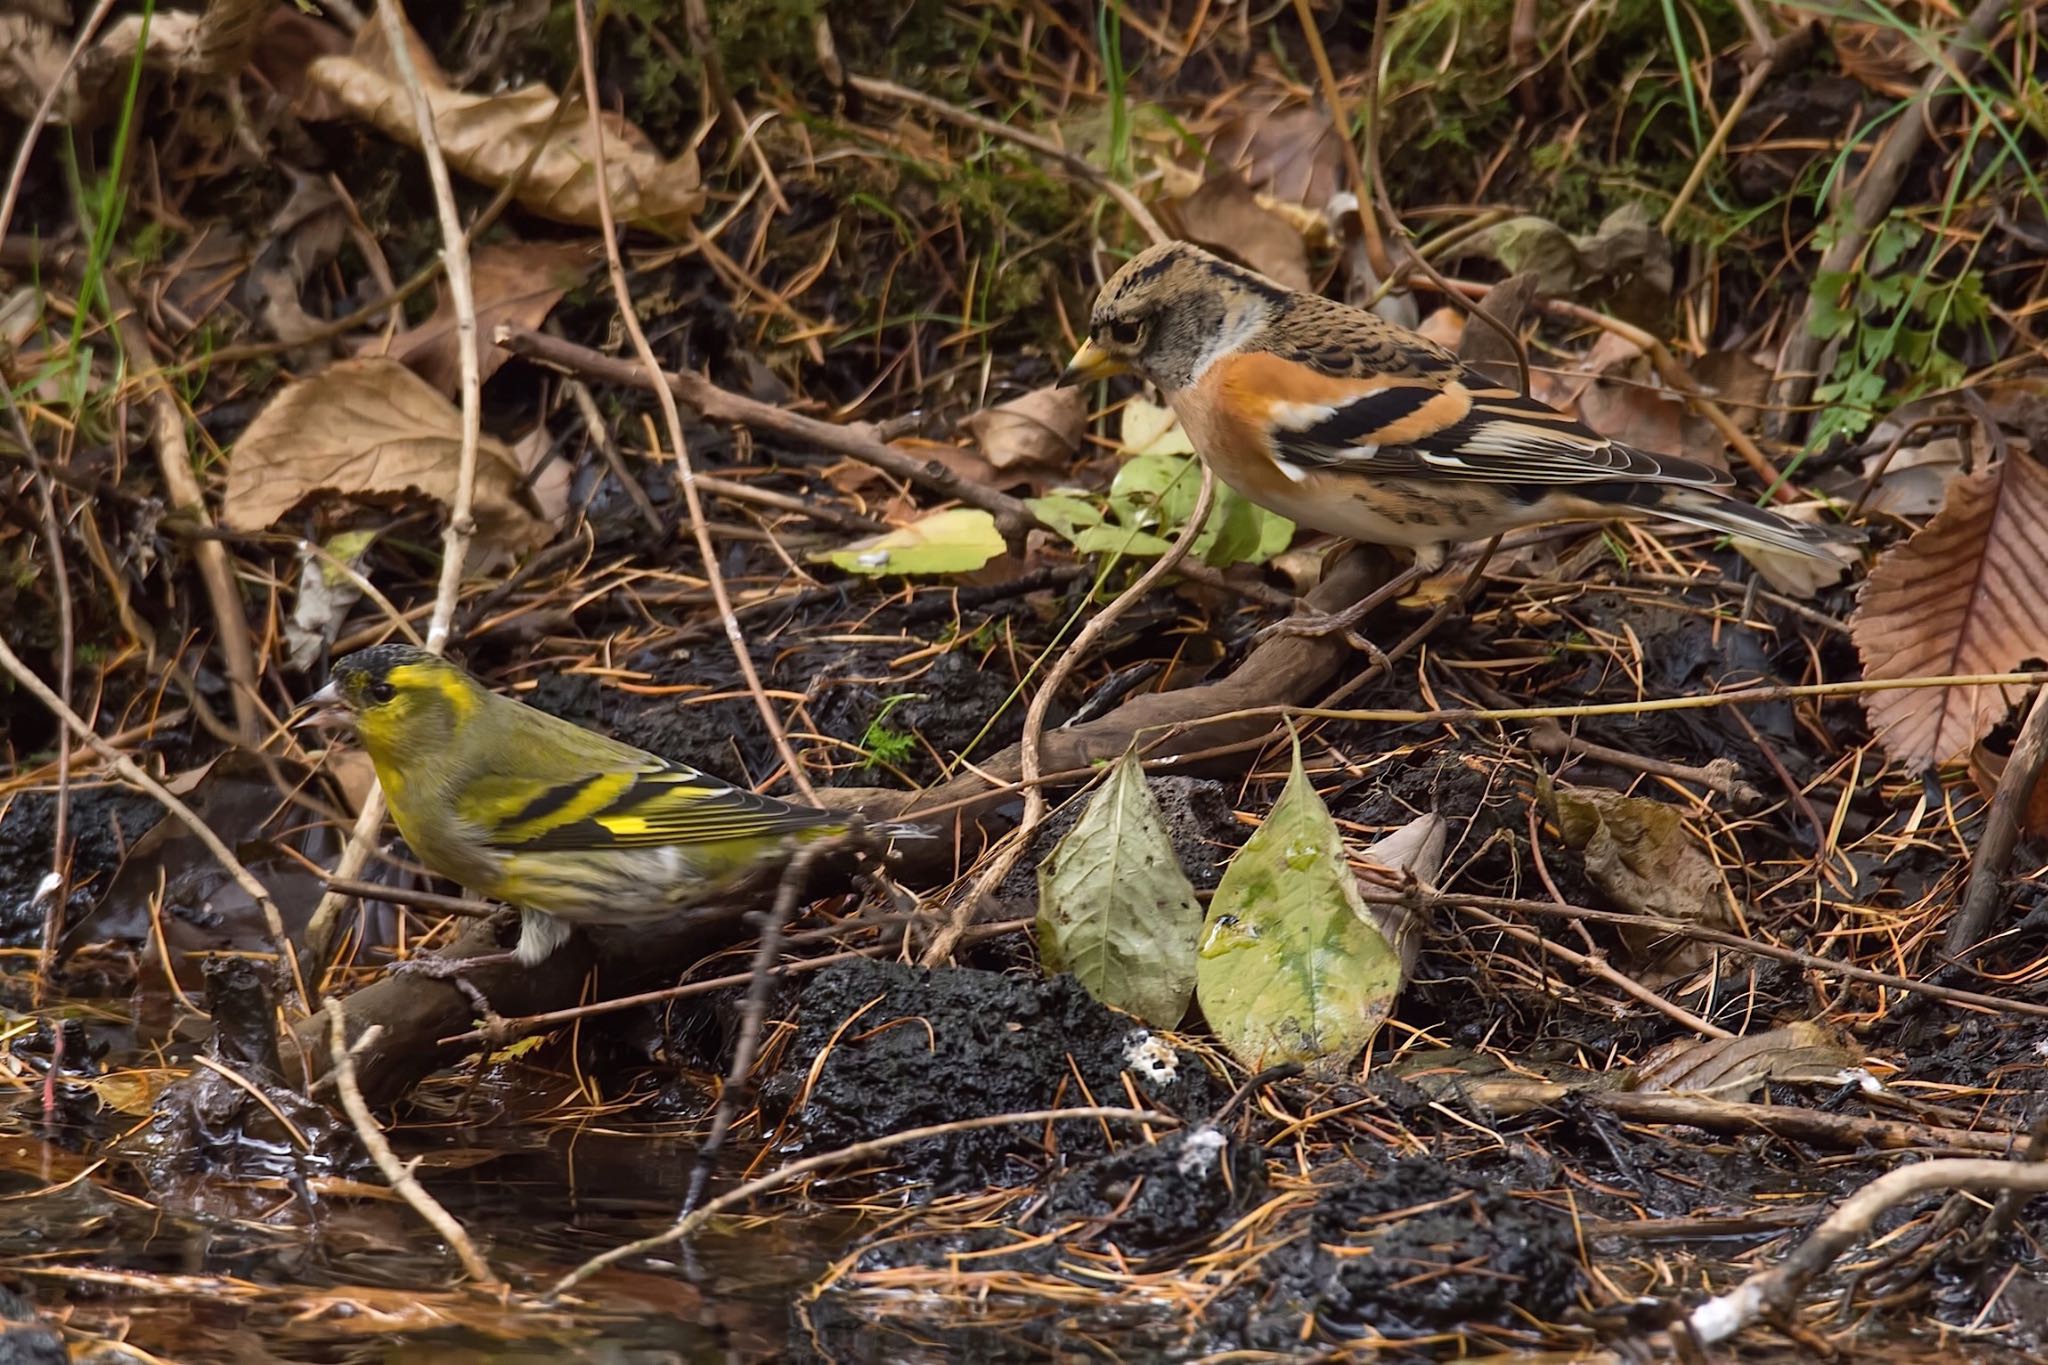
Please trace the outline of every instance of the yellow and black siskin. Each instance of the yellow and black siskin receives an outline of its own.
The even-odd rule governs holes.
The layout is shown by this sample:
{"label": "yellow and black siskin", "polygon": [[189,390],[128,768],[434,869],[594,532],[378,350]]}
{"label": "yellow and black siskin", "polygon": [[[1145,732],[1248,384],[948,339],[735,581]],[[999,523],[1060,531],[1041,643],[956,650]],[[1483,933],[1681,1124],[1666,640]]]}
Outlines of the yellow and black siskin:
{"label": "yellow and black siskin", "polygon": [[[564,940],[573,924],[648,922],[715,899],[750,877],[787,841],[827,837],[849,829],[847,814],[794,805],[755,793],[492,693],[456,664],[416,647],[387,643],[346,656],[334,665],[329,682],[306,703],[321,708],[306,718],[351,724],[370,756],[396,826],[422,862],[436,873],[521,910],[521,934],[513,956],[524,965],[538,963]],[[874,825],[882,837],[925,837],[913,824]]]}

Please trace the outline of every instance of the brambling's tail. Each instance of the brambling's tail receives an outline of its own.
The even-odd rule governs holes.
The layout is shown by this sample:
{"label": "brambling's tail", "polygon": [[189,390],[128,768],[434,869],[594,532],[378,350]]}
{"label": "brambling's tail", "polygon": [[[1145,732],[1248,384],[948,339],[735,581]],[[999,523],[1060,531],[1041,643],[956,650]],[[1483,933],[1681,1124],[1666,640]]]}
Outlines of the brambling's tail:
{"label": "brambling's tail", "polygon": [[1834,546],[1859,543],[1867,537],[1858,527],[1804,523],[1763,508],[1699,488],[1661,485],[1653,505],[1657,514],[1685,524],[1716,531],[1818,559],[1835,560]]}

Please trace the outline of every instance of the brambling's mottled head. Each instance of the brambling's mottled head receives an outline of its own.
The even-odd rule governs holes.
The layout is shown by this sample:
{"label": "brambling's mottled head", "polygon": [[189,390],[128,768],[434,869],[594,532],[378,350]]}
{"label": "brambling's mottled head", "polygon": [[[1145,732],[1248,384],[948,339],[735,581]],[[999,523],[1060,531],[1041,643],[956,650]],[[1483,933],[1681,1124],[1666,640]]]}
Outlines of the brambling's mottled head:
{"label": "brambling's mottled head", "polygon": [[1065,386],[1131,371],[1145,377],[1169,395],[1191,383],[1216,357],[1237,347],[1286,303],[1287,291],[1264,277],[1183,241],[1152,246],[1125,264],[1104,286],[1091,313],[1090,334],[1059,381]]}

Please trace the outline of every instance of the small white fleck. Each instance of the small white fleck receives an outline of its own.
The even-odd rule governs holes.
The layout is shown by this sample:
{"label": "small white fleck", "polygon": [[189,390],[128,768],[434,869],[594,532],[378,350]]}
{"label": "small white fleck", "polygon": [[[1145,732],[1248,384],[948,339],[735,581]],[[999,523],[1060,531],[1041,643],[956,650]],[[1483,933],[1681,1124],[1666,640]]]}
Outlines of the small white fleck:
{"label": "small white fleck", "polygon": [[1140,1029],[1131,1034],[1124,1051],[1126,1066],[1158,1084],[1169,1084],[1177,1077],[1178,1057],[1172,1048],[1146,1030]]}
{"label": "small white fleck", "polygon": [[1307,471],[1297,465],[1282,459],[1275,458],[1274,463],[1292,482],[1299,483],[1305,481],[1308,476]]}
{"label": "small white fleck", "polygon": [[862,567],[869,568],[886,568],[891,560],[891,552],[887,550],[871,550],[856,557],[856,563]]}
{"label": "small white fleck", "polygon": [[1186,1178],[1196,1176],[1207,1170],[1214,1158],[1228,1145],[1225,1136],[1215,1128],[1206,1125],[1189,1132],[1181,1154],[1175,1163],[1178,1173]]}
{"label": "small white fleck", "polygon": [[54,870],[45,874],[38,884],[30,902],[32,906],[39,906],[55,894],[61,882],[60,876]]}

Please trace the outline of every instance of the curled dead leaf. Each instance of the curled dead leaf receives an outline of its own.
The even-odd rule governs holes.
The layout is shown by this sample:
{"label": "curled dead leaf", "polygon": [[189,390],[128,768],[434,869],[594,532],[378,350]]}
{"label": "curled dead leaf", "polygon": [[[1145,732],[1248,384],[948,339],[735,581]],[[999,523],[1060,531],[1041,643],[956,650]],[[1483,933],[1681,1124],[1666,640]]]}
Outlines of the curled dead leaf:
{"label": "curled dead leaf", "polygon": [[1265,108],[1241,112],[1220,126],[1210,141],[1209,156],[1213,164],[1238,170],[1250,187],[1281,199],[1319,210],[1328,204],[1343,179],[1343,163],[1340,139],[1328,115],[1312,104],[1272,102]]}
{"label": "curled dead leaf", "polygon": [[[231,450],[223,516],[228,528],[265,530],[307,496],[326,490],[346,495],[420,492],[453,506],[459,467],[460,415],[447,398],[403,365],[386,357],[342,361],[316,375],[290,384],[260,411]],[[523,469],[505,444],[487,435],[480,439],[474,494],[478,541],[489,549],[520,550],[546,541],[550,531],[522,498]]]}
{"label": "curled dead leaf", "polygon": [[[1674,806],[1601,788],[1575,787],[1545,779],[1539,793],[1568,847],[1581,851],[1587,878],[1620,907],[1636,913],[1718,928],[1736,927],[1729,908],[1734,894],[1719,866],[1685,826],[1682,813]],[[1633,953],[1653,965],[1639,973],[1645,984],[1654,987],[1688,974],[1711,958],[1709,946],[1677,939],[1656,928],[1624,928],[1620,935]]]}
{"label": "curled dead leaf", "polygon": [[[2031,659],[2048,658],[2048,470],[2030,456],[2013,453],[1997,466],[1955,479],[1942,511],[1913,537],[1877,559],[1849,626],[1869,680],[2005,672]],[[1994,686],[1901,689],[1867,694],[1863,705],[1883,745],[1892,758],[1913,767],[1945,762],[1966,752],[2020,699],[2019,689]]]}
{"label": "curled dead leaf", "polygon": [[[528,210],[557,221],[593,227],[600,225],[596,164],[587,111],[539,82],[485,96],[452,91],[413,33],[407,30],[423,90],[433,113],[436,132],[451,168],[493,188],[515,183],[515,197]],[[693,222],[703,202],[698,163],[692,152],[664,158],[638,128],[608,111],[600,113],[612,211],[621,221],[679,234]],[[365,23],[351,55],[318,58],[308,67],[308,84],[397,141],[418,147],[411,100],[397,75],[379,24]]]}
{"label": "curled dead leaf", "polygon": [[1079,389],[1046,387],[968,417],[961,425],[975,437],[982,453],[995,470],[1007,470],[1020,465],[1042,465],[1063,462],[1078,450],[1086,422],[1086,398]]}
{"label": "curled dead leaf", "polygon": [[1260,205],[1245,182],[1233,174],[1209,178],[1189,197],[1172,207],[1183,236],[1200,244],[1220,250],[1290,289],[1309,289],[1306,244],[1299,229],[1281,215]]}

